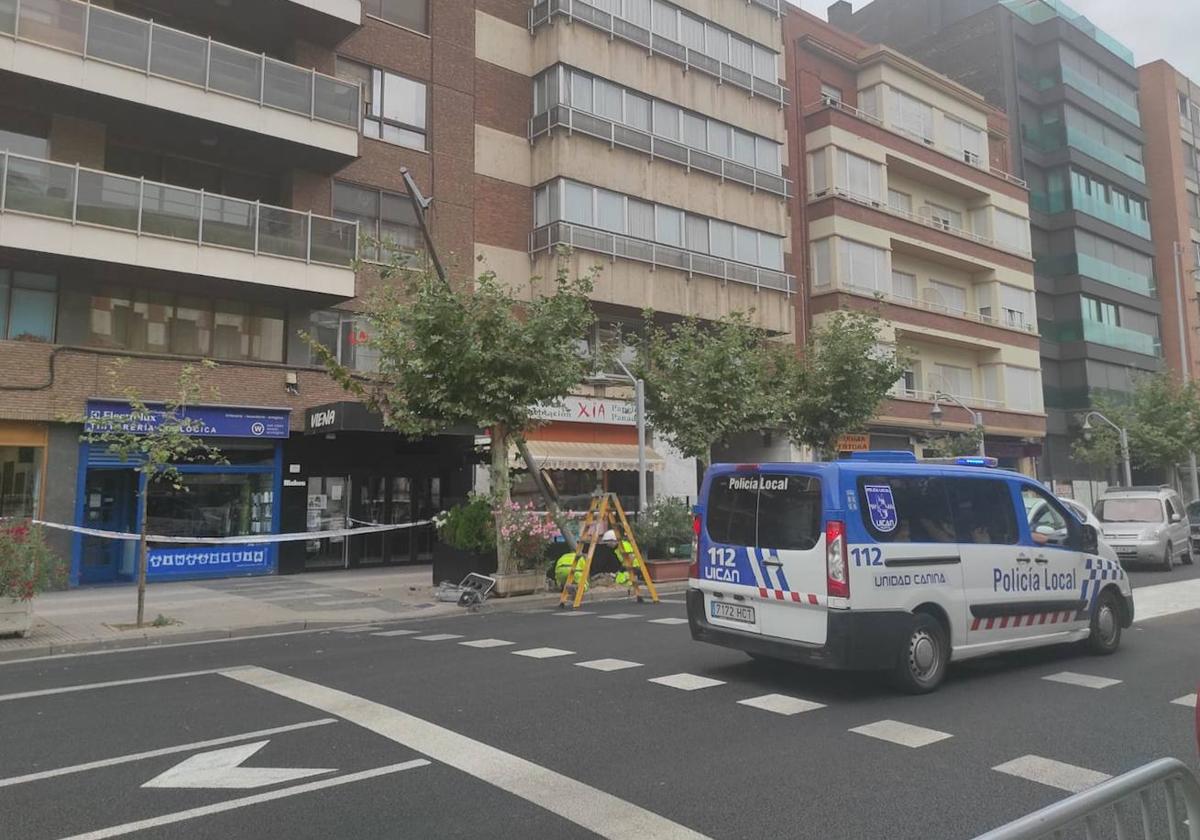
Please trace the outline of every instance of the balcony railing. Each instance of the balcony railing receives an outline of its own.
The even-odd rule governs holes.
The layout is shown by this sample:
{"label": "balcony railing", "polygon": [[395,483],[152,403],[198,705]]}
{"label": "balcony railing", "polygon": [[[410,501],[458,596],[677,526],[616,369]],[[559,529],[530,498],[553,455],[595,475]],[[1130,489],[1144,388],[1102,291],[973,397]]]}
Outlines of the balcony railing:
{"label": "balcony railing", "polygon": [[357,223],[340,220],[230,197],[5,152],[0,159],[0,211],[57,219],[70,223],[117,230],[276,257],[336,266],[351,266],[357,256],[358,238]]}
{"label": "balcony railing", "polygon": [[833,196],[867,206],[886,214],[924,225],[985,246],[1017,255],[1027,259],[1031,258],[1031,252],[1020,248],[1016,248],[1001,242],[952,225],[939,218],[903,210],[891,206],[882,200],[860,195],[840,187],[831,187],[823,191],[809,194],[810,202]]}
{"label": "balcony railing", "polygon": [[1027,182],[1012,174],[998,168],[985,165],[978,155],[958,149],[939,149],[931,138],[925,138],[916,133],[900,128],[894,128],[887,125],[879,118],[842,101],[827,97],[804,109],[804,114],[808,115],[827,109],[837,110],[874,125],[895,135],[900,136],[944,154],[953,159],[987,172],[993,176],[1020,187],[1027,188]]}
{"label": "balcony railing", "polygon": [[790,294],[796,291],[794,276],[779,271],[771,270],[636,238],[564,222],[553,222],[532,231],[530,238],[530,253],[534,254],[552,250],[560,245],[606,255],[614,259],[626,259],[646,263],[658,268],[666,268],[753,286],[757,288],[777,290]]}
{"label": "balcony railing", "polygon": [[760,78],[749,72],[720,61],[704,53],[654,33],[649,29],[602,10],[582,0],[539,0],[529,11],[529,28],[531,32],[540,26],[551,22],[555,15],[588,24],[615,38],[632,43],[652,53],[672,59],[688,68],[698,70],[719,80],[768,99],[782,107],[788,103],[787,90],[774,82]]}
{"label": "balcony railing", "polygon": [[613,146],[619,146],[646,154],[653,158],[668,159],[685,167],[689,170],[695,169],[785,198],[791,197],[790,180],[737,162],[691,148],[674,141],[655,136],[647,132],[616,123],[567,106],[559,105],[530,119],[530,141],[544,134],[548,134],[555,128],[561,128],[595,137]]}
{"label": "balcony railing", "polygon": [[840,292],[867,298],[882,300],[951,317],[963,319],[999,328],[1012,330],[1018,332],[1036,334],[1036,326],[1031,323],[1016,323],[975,312],[957,308],[936,301],[912,298],[907,296],[854,285],[848,281],[836,278],[823,285],[813,285],[812,292],[814,296],[827,293]]}
{"label": "balcony railing", "polygon": [[782,4],[783,0],[748,0],[753,4],[758,5],[771,11],[778,17],[782,15]]}
{"label": "balcony railing", "polygon": [[976,396],[972,394],[960,394],[941,389],[936,391],[912,389],[902,386],[898,386],[889,393],[894,398],[909,399],[932,403],[937,395],[948,395],[956,398],[968,405],[976,408],[1000,410],[1006,410],[1006,405],[1003,401]]}
{"label": "balcony railing", "polygon": [[358,129],[361,97],[359,85],[168,27],[77,0],[0,0],[0,34],[136,71],[149,76],[163,78],[325,122]]}

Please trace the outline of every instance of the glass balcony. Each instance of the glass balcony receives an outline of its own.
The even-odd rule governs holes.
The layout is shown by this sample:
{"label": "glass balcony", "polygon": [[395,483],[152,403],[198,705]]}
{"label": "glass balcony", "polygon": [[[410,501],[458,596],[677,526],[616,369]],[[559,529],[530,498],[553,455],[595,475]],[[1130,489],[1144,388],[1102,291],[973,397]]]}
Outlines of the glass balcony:
{"label": "glass balcony", "polygon": [[1123,211],[1099,199],[1095,196],[1073,190],[1071,196],[1074,209],[1087,214],[1145,238],[1150,238],[1150,225],[1148,221],[1140,216],[1129,212]]}
{"label": "glass balcony", "polygon": [[1157,337],[1126,328],[1089,319],[1085,317],[1079,321],[1057,322],[1038,320],[1042,336],[1049,340],[1059,342],[1079,341],[1081,340],[1155,357],[1161,357],[1161,341]]}
{"label": "glass balcony", "polygon": [[1126,102],[1083,76],[1073,69],[1067,66],[1062,66],[1061,71],[1063,83],[1074,88],[1135,125],[1140,125],[1140,117],[1137,107]]}
{"label": "glass balcony", "polygon": [[314,120],[359,129],[360,86],[271,58],[77,0],[0,0],[0,34],[136,71],[152,77],[168,79],[216,93],[254,102],[262,107],[290,112]]}
{"label": "glass balcony", "polygon": [[1132,51],[1092,23],[1089,19],[1059,0],[1000,0],[1001,4],[1031,24],[1037,24],[1056,17],[1062,18],[1115,55],[1128,65],[1134,66],[1134,55]]}
{"label": "glass balcony", "polygon": [[141,236],[153,236],[324,265],[350,267],[357,257],[357,223],[313,215],[289,209],[39,159],[4,153],[0,161],[0,211],[52,218],[78,224],[125,231]]}
{"label": "glass balcony", "polygon": [[1134,160],[1075,129],[1068,127],[1066,131],[1066,144],[1096,159],[1106,163],[1122,172],[1139,181],[1145,183],[1145,169],[1143,164]]}
{"label": "glass balcony", "polygon": [[1156,285],[1153,279],[1085,254],[1077,254],[1043,258],[1036,261],[1036,273],[1045,276],[1067,276],[1073,274],[1078,274],[1106,284],[1116,286],[1152,298],[1156,297]]}

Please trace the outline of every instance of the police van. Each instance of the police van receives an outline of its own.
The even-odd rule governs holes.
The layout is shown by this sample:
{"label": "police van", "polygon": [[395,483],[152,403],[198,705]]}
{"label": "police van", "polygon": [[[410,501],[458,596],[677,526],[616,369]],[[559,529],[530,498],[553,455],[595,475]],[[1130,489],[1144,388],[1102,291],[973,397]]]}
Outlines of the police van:
{"label": "police van", "polygon": [[1119,563],[1097,556],[1098,535],[1034,480],[995,467],[995,459],[965,458],[946,463],[919,462],[911,453],[874,451],[835,462],[713,466],[705,476],[695,520],[697,553],[689,573],[688,616],[693,639],[742,650],[756,658],[782,659],[835,668],[889,670],[900,688],[913,693],[931,692],[943,681],[949,661],[1064,642],[1083,642],[1096,654],[1114,653],[1135,612],[1130,584]]}

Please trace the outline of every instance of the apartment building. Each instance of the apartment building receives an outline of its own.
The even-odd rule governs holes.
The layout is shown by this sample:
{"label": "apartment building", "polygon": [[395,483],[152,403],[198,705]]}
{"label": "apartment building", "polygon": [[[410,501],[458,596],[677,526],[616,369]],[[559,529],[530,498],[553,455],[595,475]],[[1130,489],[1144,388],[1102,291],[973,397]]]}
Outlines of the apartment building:
{"label": "apartment building", "polygon": [[[1070,442],[1078,427],[1078,416],[1094,405],[1098,395],[1119,399],[1131,391],[1137,376],[1161,368],[1159,277],[1155,269],[1146,174],[1145,134],[1138,108],[1138,75],[1131,51],[1059,0],[876,0],[854,12],[846,1],[829,7],[830,23],[868,40],[887,44],[976,91],[1007,113],[1012,126],[1013,170],[1029,184],[1048,436],[1046,456],[1040,462],[1040,478],[1066,482],[1103,477],[1070,459]],[[1087,483],[1074,487],[1086,494]]]}
{"label": "apartment building", "polygon": [[[369,373],[368,325],[355,312],[390,249],[422,246],[400,172],[406,166],[432,205],[428,218],[441,255],[457,279],[473,276],[480,258],[525,294],[531,275],[553,276],[560,243],[575,247],[574,269],[601,262],[595,343],[636,325],[648,306],[665,318],[753,309],[761,323],[780,334],[794,331],[795,284],[790,268],[779,1],[661,0],[249,0],[200,4],[183,0],[21,0],[0,11],[0,514],[28,517],[130,532],[144,503],[151,532],[179,536],[225,536],[327,529],[350,521],[394,523],[419,520],[465,496],[472,483],[476,429],[417,441],[399,440],[327,378],[299,334],[303,331],[334,348],[344,364]],[[119,388],[133,386],[149,401],[168,399],[181,366],[206,357],[221,365],[204,377],[220,393],[193,411],[231,464],[188,468],[188,494],[154,491],[143,501],[132,469],[79,439],[85,428],[153,421],[132,416]],[[565,494],[603,481],[627,494],[632,474],[633,424],[619,388],[581,383],[577,400],[546,408],[537,448]],[[418,527],[407,531],[205,551],[166,543],[151,555],[151,578],[245,574],[429,558],[434,534]],[[64,535],[58,547],[72,559],[71,583],[129,580],[134,568],[130,543]],[[694,468],[655,443],[656,490],[694,495]],[[117,358],[128,358],[115,385],[108,374]]]}
{"label": "apartment building", "polygon": [[1164,361],[1175,371],[1185,371],[1190,380],[1200,379],[1200,307],[1197,303],[1200,270],[1200,83],[1191,80],[1161,59],[1138,67],[1140,83],[1139,107],[1146,138],[1146,171],[1152,206],[1151,227],[1155,250],[1155,271],[1160,280]]}
{"label": "apartment building", "polygon": [[[876,311],[884,320],[880,341],[912,362],[870,429],[870,448],[922,450],[927,440],[946,431],[969,431],[981,417],[986,451],[1008,467],[1032,471],[1045,434],[1027,192],[1024,182],[1008,172],[1008,119],[981,96],[889,48],[865,42],[795,8],[785,16],[784,28],[789,82],[796,93],[788,116],[793,170],[806,172],[805,189],[793,199],[793,237],[797,254],[807,254],[808,311],[814,325],[839,309]],[[935,426],[935,402],[945,422]]]}

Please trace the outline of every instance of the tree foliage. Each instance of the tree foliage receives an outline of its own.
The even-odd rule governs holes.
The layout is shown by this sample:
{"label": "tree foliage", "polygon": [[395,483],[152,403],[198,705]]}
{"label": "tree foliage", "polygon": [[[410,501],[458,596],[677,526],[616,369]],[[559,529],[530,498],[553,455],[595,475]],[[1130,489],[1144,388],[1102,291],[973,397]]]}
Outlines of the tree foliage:
{"label": "tree foliage", "polygon": [[977,454],[984,435],[983,431],[978,427],[974,427],[968,431],[962,432],[948,432],[927,437],[922,446],[925,457],[946,458],[973,455]]}

